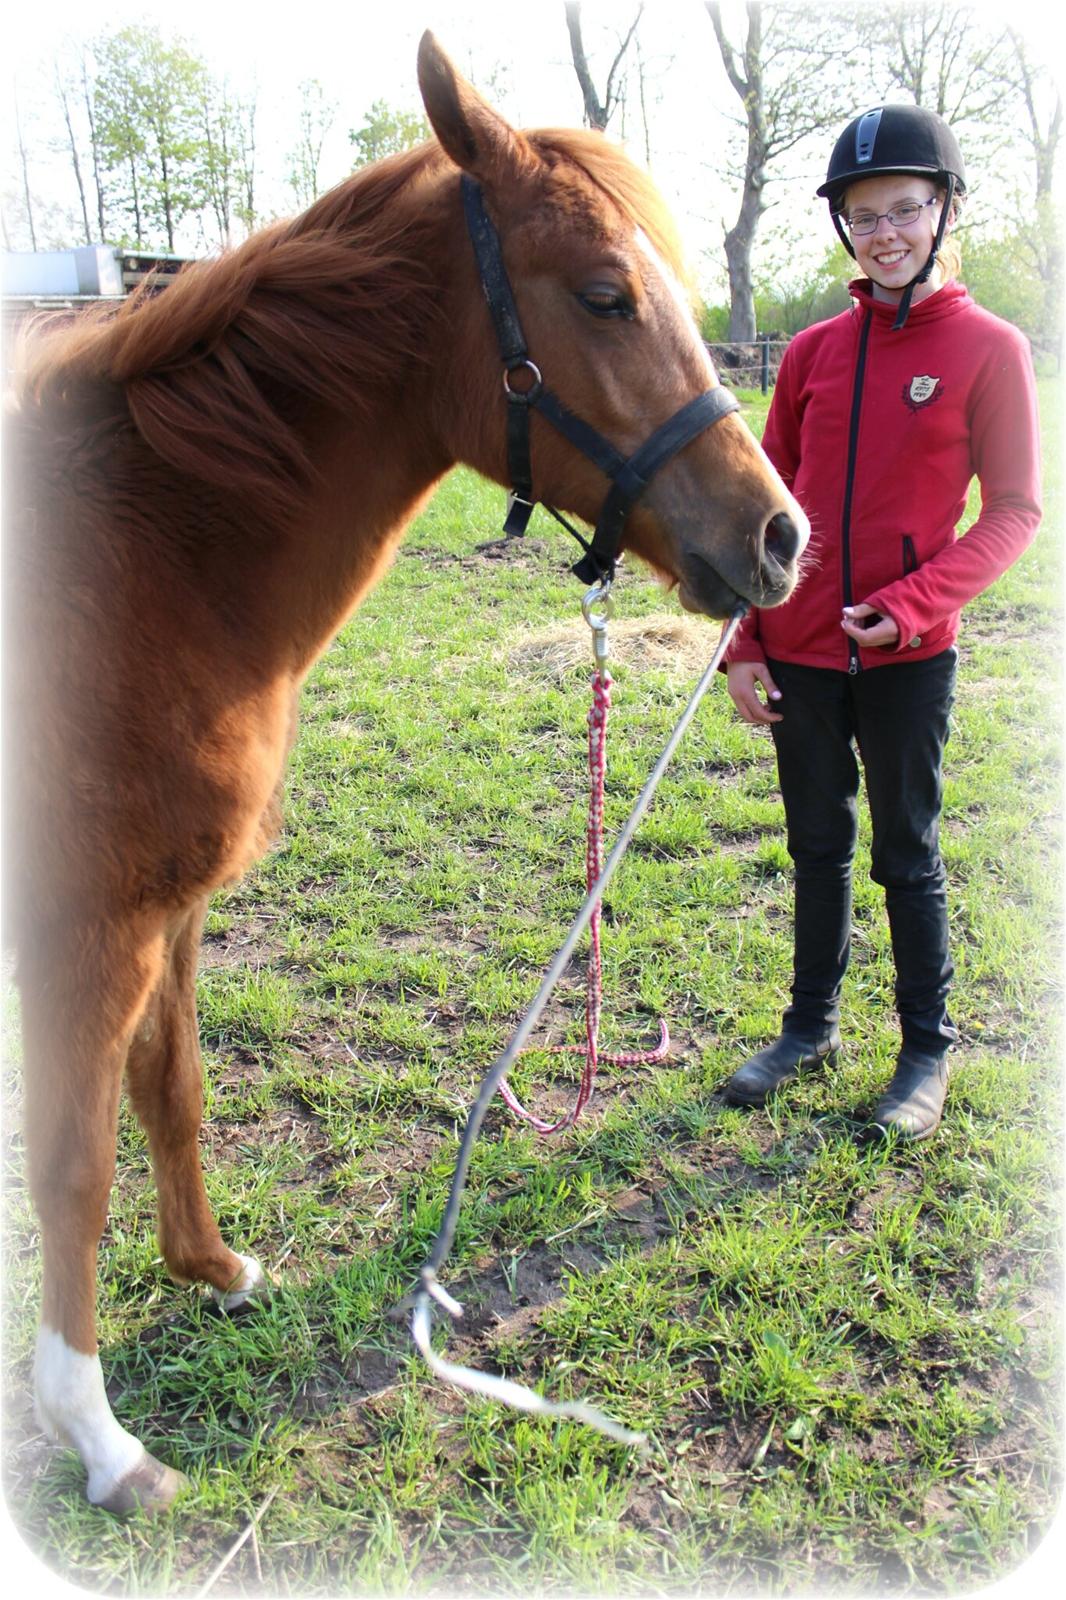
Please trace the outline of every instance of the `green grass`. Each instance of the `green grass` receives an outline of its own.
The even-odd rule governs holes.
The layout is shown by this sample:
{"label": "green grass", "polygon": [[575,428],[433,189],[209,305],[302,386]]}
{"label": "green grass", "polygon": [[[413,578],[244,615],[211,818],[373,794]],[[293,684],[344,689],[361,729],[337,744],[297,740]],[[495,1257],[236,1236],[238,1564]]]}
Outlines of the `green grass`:
{"label": "green grass", "polygon": [[[605,1047],[635,1048],[668,1016],[676,1050],[663,1066],[604,1071],[590,1114],[574,1131],[544,1143],[494,1106],[474,1158],[455,1251],[443,1278],[469,1312],[450,1349],[555,1394],[585,1397],[652,1437],[644,1457],[570,1424],[531,1419],[433,1386],[394,1315],[438,1227],[465,1109],[552,957],[582,896],[586,669],[529,650],[565,618],[583,635],[568,550],[544,522],[502,557],[475,548],[498,533],[501,493],[457,471],[407,538],[395,567],[311,676],[288,782],[285,833],[275,853],[212,909],[199,988],[208,1080],[204,1143],[209,1192],[231,1243],[258,1256],[279,1283],[273,1303],[254,1316],[218,1319],[195,1290],[170,1286],[156,1252],[145,1141],[126,1114],[99,1297],[105,1369],[120,1420],[192,1477],[195,1491],[164,1521],[118,1523],[84,1504],[78,1463],[39,1441],[26,1402],[39,1266],[14,1134],[7,1231],[8,1507],[29,1544],[75,1584],[114,1593],[194,1593],[271,1489],[277,1496],[216,1593],[949,1593],[981,1587],[1016,1567],[1050,1522],[1059,1496],[1058,1206],[1061,736],[1059,394],[1045,381],[1049,513],[1034,548],[968,611],[944,805],[961,1039],[942,1133],[923,1148],[886,1150],[858,1137],[895,1054],[891,956],[880,893],[868,880],[868,823],[863,820],[842,1063],[755,1114],[726,1107],[715,1092],[746,1052],[774,1032],[789,985],[790,878],[769,739],[738,724],[720,685],[708,696],[612,889],[605,938]],[[608,834],[623,821],[699,673],[650,662],[616,667],[608,800]],[[513,1074],[536,1109],[559,1108],[573,1089],[574,1061],[534,1051]],[[616,598],[625,619],[678,615],[675,601],[631,571]],[[551,1038],[581,1036],[581,975],[571,976],[550,1009]]]}

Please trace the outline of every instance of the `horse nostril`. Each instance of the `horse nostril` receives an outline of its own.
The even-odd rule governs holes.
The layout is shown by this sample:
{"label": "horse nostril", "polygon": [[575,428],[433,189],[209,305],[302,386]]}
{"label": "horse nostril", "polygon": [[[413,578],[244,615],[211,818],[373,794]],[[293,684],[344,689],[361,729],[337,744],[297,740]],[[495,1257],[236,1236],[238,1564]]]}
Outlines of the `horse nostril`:
{"label": "horse nostril", "polygon": [[782,565],[786,565],[796,557],[802,546],[802,537],[800,529],[788,513],[782,512],[774,516],[767,525],[764,535],[764,547],[767,554]]}

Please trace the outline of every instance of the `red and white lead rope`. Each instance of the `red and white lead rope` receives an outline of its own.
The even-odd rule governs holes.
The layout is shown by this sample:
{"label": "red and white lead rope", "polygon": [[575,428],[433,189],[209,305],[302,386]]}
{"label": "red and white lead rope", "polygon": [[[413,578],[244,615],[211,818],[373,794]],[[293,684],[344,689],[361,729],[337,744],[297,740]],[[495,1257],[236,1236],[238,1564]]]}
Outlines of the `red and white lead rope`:
{"label": "red and white lead rope", "polygon": [[[586,1044],[552,1046],[552,1053],[585,1053],[585,1059],[576,1099],[570,1110],[552,1123],[530,1113],[520,1102],[504,1077],[498,1090],[512,1111],[543,1135],[549,1135],[575,1123],[592,1097],[599,1062],[621,1066],[653,1063],[664,1059],[671,1045],[666,1021],[660,1021],[660,1042],[655,1048],[640,1052],[599,1054],[598,1041],[602,1004],[601,904],[597,902],[589,922],[590,946],[586,993]],[[604,800],[606,769],[606,732],[611,703],[610,693],[613,681],[604,661],[592,679],[592,701],[587,718],[588,736],[589,795],[586,852],[586,892],[591,891],[603,869]]]}

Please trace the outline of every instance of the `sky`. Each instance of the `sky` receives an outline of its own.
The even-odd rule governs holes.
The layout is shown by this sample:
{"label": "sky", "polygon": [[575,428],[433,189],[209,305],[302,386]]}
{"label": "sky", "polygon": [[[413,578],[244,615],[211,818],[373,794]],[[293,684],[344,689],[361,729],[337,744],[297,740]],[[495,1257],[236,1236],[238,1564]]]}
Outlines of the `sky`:
{"label": "sky", "polygon": [[[416,44],[429,26],[459,67],[482,87],[514,123],[527,126],[580,123],[582,107],[560,0],[355,0],[330,8],[214,1],[113,0],[105,10],[109,29],[131,19],[157,23],[165,33],[178,31],[238,88],[257,83],[264,136],[264,170],[276,176],[269,196],[279,210],[291,209],[292,200],[283,183],[286,147],[295,137],[300,81],[316,77],[341,108],[323,157],[326,183],[341,178],[351,165],[348,129],[359,125],[373,100],[420,111],[415,74]],[[733,204],[732,188],[721,181],[715,156],[728,131],[723,111],[712,108],[706,79],[715,76],[715,102],[733,115],[736,100],[723,76],[710,23],[699,0],[650,0],[642,29],[650,94],[655,174],[677,213],[692,256],[721,239],[720,220]],[[85,33],[87,10],[69,0],[48,0],[43,27],[30,26],[27,10],[5,27],[24,123],[32,123],[34,100],[45,101],[51,58],[66,35]],[[598,81],[603,80],[618,31],[635,13],[635,0],[583,0],[586,43]],[[38,159],[35,178],[53,192],[73,191],[63,161]],[[101,25],[105,13],[93,11],[88,28]]]}
{"label": "sky", "polygon": [[[65,158],[45,152],[46,135],[59,133],[58,122],[46,129],[37,108],[48,101],[49,64],[66,39],[135,21],[157,25],[165,35],[179,33],[238,89],[258,86],[263,171],[260,192],[282,214],[293,209],[292,194],[285,188],[286,154],[296,137],[300,81],[316,77],[339,107],[323,160],[324,187],[350,170],[349,128],[358,127],[373,100],[419,111],[415,72],[417,41],[428,26],[457,63],[518,126],[580,123],[582,103],[570,56],[562,0],[343,0],[329,7],[258,0],[112,0],[104,7],[87,10],[83,0],[48,0],[38,13],[24,3],[3,25],[9,114],[13,79],[34,160],[34,186],[74,208],[74,189]],[[647,0],[641,35],[650,108],[652,171],[680,223],[683,239],[705,287],[722,271],[721,235],[735,217],[740,188],[726,173],[725,152],[740,105],[722,70],[709,19],[701,0]],[[836,237],[814,192],[828,151],[815,148],[795,161],[790,183],[776,186],[777,207],[764,222],[764,233],[784,224],[795,238],[798,265],[819,258]],[[618,37],[635,13],[636,0],[583,0],[585,39],[597,82],[601,85]],[[1046,0],[1012,0],[1010,15],[1031,37],[1038,60],[1055,54]],[[643,130],[632,121],[625,134],[643,160]],[[4,188],[10,188],[15,166],[5,160]],[[726,0],[726,12],[741,15],[740,0]]]}

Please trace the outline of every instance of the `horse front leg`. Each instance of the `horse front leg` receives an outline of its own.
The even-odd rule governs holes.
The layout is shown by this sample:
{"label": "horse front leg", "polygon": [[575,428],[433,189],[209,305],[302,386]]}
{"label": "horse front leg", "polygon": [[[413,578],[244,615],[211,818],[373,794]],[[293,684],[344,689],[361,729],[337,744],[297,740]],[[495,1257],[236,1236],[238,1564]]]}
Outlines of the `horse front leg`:
{"label": "horse front leg", "polygon": [[152,986],[160,958],[161,940],[140,946],[106,927],[51,942],[47,964],[23,961],[20,972],[25,1062],[25,1127],[30,1187],[40,1222],[43,1263],[41,1318],[35,1358],[35,1397],[38,1420],[47,1435],[76,1449],[86,1469],[88,1500],[119,1514],[137,1507],[152,1511],[168,1506],[187,1480],[154,1458],[114,1417],[106,1395],[96,1336],[95,1304],[98,1244],[104,1231],[114,1170],[118,1100],[131,1027]]}
{"label": "horse front leg", "polygon": [[198,902],[170,933],[160,980],[134,1034],[127,1062],[127,1079],[132,1103],[148,1137],[158,1199],[158,1239],[170,1276],[179,1283],[206,1282],[222,1309],[231,1310],[268,1293],[268,1281],[255,1258],[237,1254],[224,1244],[204,1187],[199,1146],[202,1119],[203,1079],[195,996],[195,975],[206,901]]}

